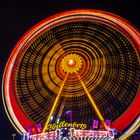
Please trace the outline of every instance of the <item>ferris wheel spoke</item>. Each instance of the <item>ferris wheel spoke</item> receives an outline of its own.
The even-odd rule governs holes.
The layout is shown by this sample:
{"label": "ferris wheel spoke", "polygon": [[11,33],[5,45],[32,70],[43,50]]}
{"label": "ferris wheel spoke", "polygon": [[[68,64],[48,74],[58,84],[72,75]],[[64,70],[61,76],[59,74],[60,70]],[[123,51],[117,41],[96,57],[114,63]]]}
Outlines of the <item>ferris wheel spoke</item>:
{"label": "ferris wheel spoke", "polygon": [[94,109],[99,119],[103,124],[105,129],[107,129],[107,126],[105,121],[102,115],[94,101],[92,97],[86,87],[79,74],[78,76],[78,73],[76,73],[79,80],[82,86],[85,91],[86,94]]}
{"label": "ferris wheel spoke", "polygon": [[55,100],[51,110],[49,114],[46,122],[43,129],[42,133],[44,133],[45,132],[50,121],[52,115],[57,105],[60,98],[61,92],[62,94],[63,88],[64,86],[66,81],[69,74],[68,71],[67,73],[62,84],[58,93]]}

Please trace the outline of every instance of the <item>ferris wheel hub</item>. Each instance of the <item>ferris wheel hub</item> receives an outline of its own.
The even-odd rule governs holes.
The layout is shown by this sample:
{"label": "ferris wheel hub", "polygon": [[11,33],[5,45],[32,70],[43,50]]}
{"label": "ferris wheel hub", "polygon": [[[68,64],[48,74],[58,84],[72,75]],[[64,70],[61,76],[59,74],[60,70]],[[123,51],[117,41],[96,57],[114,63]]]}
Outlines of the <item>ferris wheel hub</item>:
{"label": "ferris wheel hub", "polygon": [[61,63],[61,67],[63,71],[71,74],[76,73],[79,71],[82,66],[82,60],[81,56],[80,56],[76,54],[70,54],[66,55],[62,60]]}

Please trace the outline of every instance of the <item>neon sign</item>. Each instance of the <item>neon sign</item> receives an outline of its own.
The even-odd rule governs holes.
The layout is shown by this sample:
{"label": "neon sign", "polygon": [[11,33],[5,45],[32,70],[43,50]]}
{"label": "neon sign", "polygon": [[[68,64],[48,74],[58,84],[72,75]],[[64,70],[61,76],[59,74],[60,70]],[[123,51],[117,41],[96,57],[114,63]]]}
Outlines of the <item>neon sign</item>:
{"label": "neon sign", "polygon": [[55,124],[57,123],[49,124],[47,125],[46,130],[54,130],[62,128],[71,128],[82,129],[82,130],[87,128],[87,124],[79,124],[75,122],[71,123],[66,122],[64,121],[59,122],[61,123]]}

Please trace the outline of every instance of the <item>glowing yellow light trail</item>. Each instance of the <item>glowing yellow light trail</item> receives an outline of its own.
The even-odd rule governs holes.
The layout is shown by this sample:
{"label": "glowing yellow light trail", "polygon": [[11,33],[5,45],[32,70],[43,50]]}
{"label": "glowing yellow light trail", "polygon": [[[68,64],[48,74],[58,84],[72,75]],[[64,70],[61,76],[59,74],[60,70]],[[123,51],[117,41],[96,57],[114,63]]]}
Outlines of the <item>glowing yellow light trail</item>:
{"label": "glowing yellow light trail", "polygon": [[87,89],[85,85],[81,79],[81,78],[77,73],[77,76],[82,86],[85,91],[85,92],[91,103],[98,117],[103,124],[105,128],[106,130],[107,128],[107,126],[105,121],[98,108],[90,94]]}
{"label": "glowing yellow light trail", "polygon": [[48,125],[51,117],[56,107],[61,94],[65,83],[69,74],[68,71],[63,82],[60,88],[59,93],[58,93],[53,105],[48,117],[43,129],[42,133],[44,133],[45,132]]}

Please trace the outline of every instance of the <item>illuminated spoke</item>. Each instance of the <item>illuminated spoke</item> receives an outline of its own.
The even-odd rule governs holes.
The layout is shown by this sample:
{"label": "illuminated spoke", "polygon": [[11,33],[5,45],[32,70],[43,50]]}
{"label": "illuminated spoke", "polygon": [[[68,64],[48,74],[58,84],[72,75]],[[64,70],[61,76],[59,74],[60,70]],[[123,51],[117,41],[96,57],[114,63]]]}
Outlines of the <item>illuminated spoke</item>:
{"label": "illuminated spoke", "polygon": [[48,117],[43,129],[42,133],[44,133],[45,132],[50,121],[50,119],[57,105],[60,98],[60,96],[61,94],[65,83],[69,74],[70,73],[67,73],[63,82],[60,88],[59,93],[58,93],[53,105]]}
{"label": "illuminated spoke", "polygon": [[99,110],[92,97],[88,91],[85,85],[81,79],[81,78],[77,73],[77,76],[82,86],[85,91],[85,92],[93,107],[98,117],[103,124],[105,128],[106,130],[107,128],[107,126],[102,115]]}

